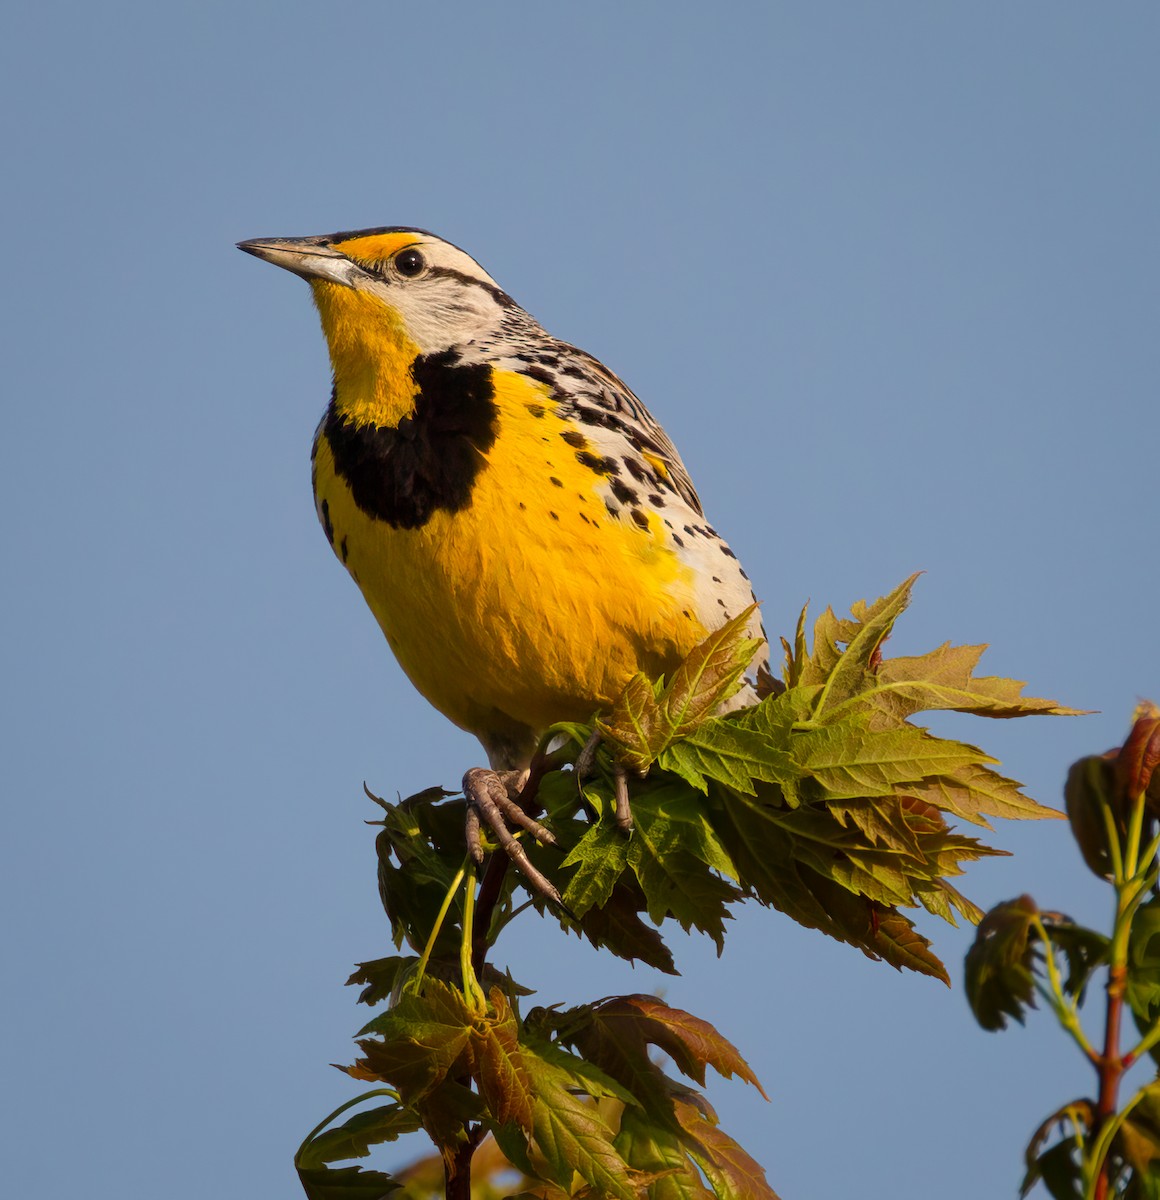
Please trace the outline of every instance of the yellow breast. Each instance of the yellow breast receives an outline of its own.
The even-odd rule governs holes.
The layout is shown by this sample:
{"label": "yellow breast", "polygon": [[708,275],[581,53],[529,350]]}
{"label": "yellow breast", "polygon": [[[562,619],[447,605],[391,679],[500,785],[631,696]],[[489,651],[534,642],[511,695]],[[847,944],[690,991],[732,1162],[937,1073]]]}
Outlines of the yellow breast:
{"label": "yellow breast", "polygon": [[610,515],[600,495],[600,476],[577,459],[575,425],[560,419],[544,385],[515,373],[487,368],[496,408],[493,439],[482,452],[467,503],[456,511],[438,507],[414,527],[396,526],[365,511],[336,467],[335,447],[322,429],[316,447],[315,498],[334,549],[354,577],[400,663],[419,691],[452,721],[484,740],[526,743],[554,721],[587,719],[595,708],[612,704],[632,673],[669,671],[707,632],[695,615],[693,571],[677,557],[659,518],[649,514],[647,529]]}

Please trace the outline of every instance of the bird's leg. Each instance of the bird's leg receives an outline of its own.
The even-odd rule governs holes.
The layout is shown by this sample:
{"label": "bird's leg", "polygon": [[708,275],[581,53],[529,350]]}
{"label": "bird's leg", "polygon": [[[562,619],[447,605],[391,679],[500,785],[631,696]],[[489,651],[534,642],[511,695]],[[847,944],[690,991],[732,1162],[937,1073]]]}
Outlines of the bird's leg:
{"label": "bird's leg", "polygon": [[[614,796],[614,817],[619,828],[626,834],[633,830],[633,822],[627,784],[627,772],[621,764],[613,762]],[[592,733],[577,758],[575,765],[576,776],[581,781],[592,773],[595,763],[596,753],[603,737],[598,730]]]}
{"label": "bird's leg", "polygon": [[528,777],[528,772],[500,772],[474,767],[466,773],[463,780],[463,791],[467,800],[466,837],[469,851],[476,863],[482,863],[484,858],[481,831],[484,824],[536,892],[557,904],[561,903],[560,893],[545,876],[530,862],[526,850],[513,834],[509,825],[532,834],[541,844],[556,845],[556,838],[543,825],[527,814],[512,794],[519,795]]}

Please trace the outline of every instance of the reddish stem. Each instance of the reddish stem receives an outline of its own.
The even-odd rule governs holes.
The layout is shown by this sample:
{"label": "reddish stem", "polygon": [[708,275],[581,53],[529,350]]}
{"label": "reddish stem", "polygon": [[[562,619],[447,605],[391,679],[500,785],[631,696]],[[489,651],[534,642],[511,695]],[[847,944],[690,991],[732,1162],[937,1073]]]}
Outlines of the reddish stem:
{"label": "reddish stem", "polygon": [[[1118,1105],[1118,1090],[1126,1066],[1119,1053],[1121,1020],[1128,968],[1123,963],[1110,967],[1107,988],[1107,1008],[1104,1050],[1098,1061],[1099,1091],[1093,1134],[1097,1134],[1104,1124],[1115,1115]],[[1108,1163],[1106,1155],[1095,1188],[1095,1200],[1107,1200],[1109,1189]]]}

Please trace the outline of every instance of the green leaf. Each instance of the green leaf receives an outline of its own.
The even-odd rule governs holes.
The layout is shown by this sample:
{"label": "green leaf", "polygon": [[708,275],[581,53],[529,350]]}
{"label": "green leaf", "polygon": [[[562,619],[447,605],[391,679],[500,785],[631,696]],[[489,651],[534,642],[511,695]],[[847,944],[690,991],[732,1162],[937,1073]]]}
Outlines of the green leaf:
{"label": "green leaf", "polygon": [[415,1104],[439,1087],[468,1051],[476,1015],[466,1004],[460,992],[436,979],[426,978],[422,994],[406,993],[396,1006],[372,1020],[360,1033],[378,1036],[359,1040],[359,1044],[365,1056],[360,1065],[397,1089],[405,1104]]}
{"label": "green leaf", "polygon": [[640,961],[657,970],[670,975],[678,974],[671,953],[657,930],[644,923],[639,914],[645,900],[633,889],[619,882],[614,888],[608,900],[601,906],[588,909],[580,918],[578,931],[597,948],[606,948],[616,955],[629,961]]}
{"label": "green leaf", "polygon": [[1138,1173],[1153,1173],[1160,1170],[1160,1081],[1154,1081],[1141,1089],[1117,1135],[1115,1149],[1128,1165]]}
{"label": "green leaf", "polygon": [[[670,781],[641,791],[633,805],[636,830],[634,837],[641,840],[655,859],[662,860],[685,849],[707,866],[733,879],[737,878],[736,867],[717,834],[713,824],[711,807],[699,796]],[[632,858],[626,851],[625,859]]]}
{"label": "green leaf", "polygon": [[[1089,756],[1076,761],[1069,770],[1064,790],[1066,812],[1072,831],[1085,863],[1098,878],[1110,880],[1113,874],[1112,861],[1108,846],[1108,831],[1102,813],[1106,807],[1118,816],[1117,791],[1114,761],[1105,756]],[[1122,820],[1117,823],[1123,833]]]}
{"label": "green leaf", "polygon": [[1035,946],[1033,922],[1039,911],[1031,897],[1025,895],[994,907],[979,924],[974,942],[966,957],[965,980],[968,1000],[975,1018],[983,1029],[994,1031],[1006,1028],[1008,1015],[1023,1024],[1025,1008],[1034,1007],[1034,960]]}
{"label": "green leaf", "polygon": [[741,677],[761,643],[745,633],[756,609],[754,604],[705,638],[676,669],[669,684],[663,687],[640,674],[631,679],[607,718],[597,721],[603,735],[618,746],[620,762],[643,774],[672,742],[691,733],[729,697],[737,691]]}
{"label": "green leaf", "polygon": [[683,1074],[703,1085],[707,1066],[727,1078],[737,1077],[752,1085],[765,1097],[759,1081],[738,1051],[711,1024],[684,1011],[669,1006],[647,993],[612,997],[552,1016],[559,1040],[574,1047],[584,1056],[642,1100],[651,1097],[654,1117],[658,1098],[667,1092],[663,1074],[648,1054],[651,1045],[668,1055]]}
{"label": "green leaf", "polygon": [[403,1135],[419,1130],[422,1126],[415,1112],[397,1103],[393,1103],[358,1112],[341,1125],[319,1133],[302,1147],[295,1158],[295,1164],[299,1169],[320,1167],[332,1162],[368,1156],[371,1146],[394,1140]]}
{"label": "green leaf", "polygon": [[803,773],[810,775],[824,788],[830,798],[849,798],[891,794],[900,785],[912,785],[928,777],[943,775],[994,760],[977,748],[949,739],[934,737],[924,730],[908,725],[886,730],[872,730],[865,714],[853,714],[834,724],[802,731],[794,740],[792,750],[794,761]]}
{"label": "green leaf", "polygon": [[527,1133],[531,1132],[533,1121],[533,1095],[530,1075],[520,1043],[520,1031],[515,1016],[499,988],[493,988],[489,997],[494,1014],[483,1020],[477,1020],[471,1037],[479,1088],[490,1118],[501,1124],[516,1124]]}
{"label": "green leaf", "polygon": [[376,1005],[390,996],[398,979],[412,969],[419,961],[418,956],[392,956],[357,964],[357,969],[346,981],[347,986],[362,984],[366,985],[358,998],[358,1003]]}
{"label": "green leaf", "polygon": [[1052,945],[1063,954],[1068,970],[1063,986],[1065,993],[1080,1000],[1092,975],[1097,968],[1106,964],[1111,940],[1105,935],[1079,925],[1063,914],[1055,913],[1041,913],[1041,919]]}
{"label": "green leaf", "polygon": [[[880,647],[898,617],[908,605],[911,591],[918,575],[914,574],[887,595],[870,605],[861,600],[852,606],[853,621],[837,621],[828,608],[815,627],[815,667],[825,685],[815,707],[815,715],[821,717],[828,707],[834,707],[867,688],[867,677],[873,673],[878,663]],[[846,649],[839,653],[836,646],[846,642]],[[811,682],[806,672],[802,682]]]}
{"label": "green leaf", "polygon": [[705,638],[678,667],[661,698],[673,738],[685,736],[716,711],[720,705],[739,690],[742,676],[762,642],[746,635],[758,605],[752,604]]}
{"label": "green leaf", "polygon": [[675,1098],[675,1112],[686,1138],[683,1144],[701,1169],[719,1200],[779,1200],[769,1185],[762,1167],[717,1125],[716,1114],[704,1099],[691,1092],[684,1092]]}
{"label": "green leaf", "polygon": [[609,998],[592,1007],[589,1018],[598,1039],[609,1045],[618,1046],[622,1054],[647,1052],[646,1047],[651,1044],[669,1056],[680,1071],[703,1086],[706,1067],[711,1067],[726,1079],[736,1076],[756,1088],[764,1098],[769,1099],[756,1076],[733,1044],[721,1035],[710,1023],[687,1012],[667,1005],[653,995],[631,994]]}
{"label": "green leaf", "polygon": [[917,797],[952,815],[989,829],[991,825],[986,817],[998,817],[1006,819],[1057,819],[1063,816],[1058,811],[1039,804],[1022,793],[1020,784],[979,763],[971,763],[907,785],[907,790]]}
{"label": "green leaf", "polygon": [[594,1104],[575,1095],[569,1089],[570,1078],[553,1064],[525,1049],[525,1060],[534,1094],[533,1113],[533,1135],[536,1147],[543,1157],[549,1179],[562,1186],[568,1186],[575,1171],[602,1196],[618,1197],[622,1200],[638,1200],[632,1171],[613,1145],[614,1134]]}
{"label": "green leaf", "polygon": [[577,869],[568,882],[563,894],[564,905],[578,917],[582,917],[593,907],[602,907],[609,899],[626,865],[628,841],[623,832],[611,821],[601,821],[591,826],[565,857],[561,865],[561,869],[573,866]]}
{"label": "green leaf", "polygon": [[[1084,1194],[1081,1163],[1076,1152],[1076,1139],[1087,1139],[1094,1124],[1094,1109],[1090,1101],[1081,1099],[1063,1106],[1043,1121],[1033,1135],[1025,1151],[1026,1172],[1020,1188],[1020,1196],[1024,1198],[1041,1179],[1055,1200],[1083,1200]],[[1059,1133],[1059,1140],[1045,1151],[1043,1147],[1056,1129]]]}
{"label": "green leaf", "polygon": [[648,1200],[713,1200],[714,1194],[703,1183],[699,1172],[683,1146],[680,1133],[653,1119],[643,1109],[629,1109],[623,1113],[615,1144],[622,1157],[636,1170],[662,1175],[649,1187]]}
{"label": "green leaf", "polygon": [[594,1099],[613,1099],[626,1106],[638,1106],[640,1102],[634,1093],[588,1059],[570,1052],[557,1042],[550,1040],[550,1033],[554,1029],[556,1013],[552,1010],[536,1009],[527,1018],[521,1036],[521,1044],[567,1076],[573,1086]]}
{"label": "green leaf", "polygon": [[686,931],[694,927],[712,937],[720,953],[724,942],[724,922],[729,916],[727,905],[741,898],[742,893],[704,867],[698,858],[683,849],[673,849],[659,856],[642,835],[629,842],[628,861],[647,900],[649,917],[659,924],[666,916],[673,916]]}
{"label": "green leaf", "polygon": [[[1129,936],[1127,984],[1125,998],[1141,1034],[1148,1034],[1160,1019],[1160,897],[1155,896],[1139,908],[1133,917]],[[1154,1046],[1150,1052],[1154,1060],[1160,1063],[1160,1046]]]}
{"label": "green leaf", "polygon": [[380,1200],[404,1186],[387,1175],[377,1171],[369,1171],[357,1166],[338,1169],[322,1167],[309,1168],[299,1167],[297,1172],[307,1200]]}
{"label": "green leaf", "polygon": [[993,718],[1010,718],[1031,715],[1082,715],[1082,710],[1072,709],[1050,700],[1022,696],[1023,682],[1000,677],[973,677],[973,671],[986,646],[955,646],[945,643],[936,650],[920,656],[885,659],[877,672],[877,687],[868,691],[867,697],[897,718],[902,719],[920,711],[949,710]]}
{"label": "green leaf", "polygon": [[787,752],[771,745],[758,731],[727,719],[708,719],[682,739],[667,746],[658,757],[657,764],[661,769],[676,775],[702,792],[707,792],[709,780],[715,780],[745,793],[754,794],[756,781],[792,784],[803,775]]}

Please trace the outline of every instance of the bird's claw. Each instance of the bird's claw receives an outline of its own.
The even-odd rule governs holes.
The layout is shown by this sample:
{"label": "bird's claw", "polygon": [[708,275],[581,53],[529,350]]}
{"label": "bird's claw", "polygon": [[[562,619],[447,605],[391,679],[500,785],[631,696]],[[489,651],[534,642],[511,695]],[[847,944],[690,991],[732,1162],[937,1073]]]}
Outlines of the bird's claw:
{"label": "bird's claw", "polygon": [[511,827],[528,832],[542,844],[556,845],[556,839],[548,829],[526,813],[512,793],[519,796],[526,773],[516,772],[501,773],[483,768],[473,768],[466,773],[463,780],[463,791],[467,800],[466,839],[469,852],[477,863],[482,863],[484,856],[482,829],[484,825],[537,893],[557,904],[562,904],[560,893],[547,878],[531,862],[523,845],[513,834]]}
{"label": "bird's claw", "polygon": [[[622,765],[614,761],[612,768],[614,787],[614,818],[619,828],[627,834],[633,830],[633,822],[627,784],[627,771]],[[595,766],[597,750],[602,740],[599,730],[593,732],[577,757],[575,767],[577,778],[581,781],[592,773]]]}

